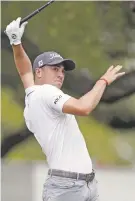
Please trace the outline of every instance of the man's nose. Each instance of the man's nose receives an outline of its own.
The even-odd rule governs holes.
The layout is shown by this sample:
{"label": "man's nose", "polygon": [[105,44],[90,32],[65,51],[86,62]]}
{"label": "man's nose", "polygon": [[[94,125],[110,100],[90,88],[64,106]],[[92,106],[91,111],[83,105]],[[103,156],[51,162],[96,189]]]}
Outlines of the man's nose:
{"label": "man's nose", "polygon": [[58,74],[58,78],[59,77],[63,78],[64,76],[63,72],[59,72]]}

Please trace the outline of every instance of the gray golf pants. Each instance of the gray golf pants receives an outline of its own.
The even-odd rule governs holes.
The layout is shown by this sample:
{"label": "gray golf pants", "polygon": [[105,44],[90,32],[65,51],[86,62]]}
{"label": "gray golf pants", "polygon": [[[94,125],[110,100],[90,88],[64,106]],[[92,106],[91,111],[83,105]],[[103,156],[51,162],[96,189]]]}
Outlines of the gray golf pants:
{"label": "gray golf pants", "polygon": [[64,178],[56,176],[48,176],[48,177],[44,185],[43,192],[43,201],[99,201],[98,199],[97,182],[95,178],[94,178],[92,182],[87,183],[87,182],[83,180],[79,180],[67,178]]}

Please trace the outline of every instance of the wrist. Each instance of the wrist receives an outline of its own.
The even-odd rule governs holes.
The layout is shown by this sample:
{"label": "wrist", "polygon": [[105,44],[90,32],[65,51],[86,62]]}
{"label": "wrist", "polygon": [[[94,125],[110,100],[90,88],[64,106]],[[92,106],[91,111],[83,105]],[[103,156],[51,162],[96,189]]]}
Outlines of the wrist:
{"label": "wrist", "polygon": [[14,46],[21,44],[21,40],[17,40],[15,41],[10,41],[10,45],[13,45],[11,46],[16,45]]}
{"label": "wrist", "polygon": [[101,78],[97,81],[104,81],[107,87],[109,85],[109,81],[108,83],[107,79],[103,78]]}
{"label": "wrist", "polygon": [[16,45],[21,44],[21,38],[18,31],[18,33],[16,32],[14,32],[10,34],[9,37],[10,41],[10,45]]}

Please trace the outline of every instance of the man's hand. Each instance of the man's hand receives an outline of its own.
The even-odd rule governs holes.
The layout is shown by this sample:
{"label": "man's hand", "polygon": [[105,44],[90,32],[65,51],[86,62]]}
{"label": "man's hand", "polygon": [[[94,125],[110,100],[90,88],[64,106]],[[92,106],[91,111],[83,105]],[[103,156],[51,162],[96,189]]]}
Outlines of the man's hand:
{"label": "man's hand", "polygon": [[13,21],[8,25],[7,24],[6,30],[6,34],[8,37],[10,41],[11,46],[12,45],[16,45],[21,44],[21,39],[24,32],[25,27],[28,22],[25,22],[20,26],[21,17],[18,17],[17,19]]}
{"label": "man's hand", "polygon": [[109,85],[118,78],[124,75],[126,73],[124,72],[119,72],[122,68],[122,66],[118,65],[115,67],[113,66],[109,67],[109,68],[105,74],[101,77],[101,81],[103,79],[107,81],[108,82],[108,86]]}

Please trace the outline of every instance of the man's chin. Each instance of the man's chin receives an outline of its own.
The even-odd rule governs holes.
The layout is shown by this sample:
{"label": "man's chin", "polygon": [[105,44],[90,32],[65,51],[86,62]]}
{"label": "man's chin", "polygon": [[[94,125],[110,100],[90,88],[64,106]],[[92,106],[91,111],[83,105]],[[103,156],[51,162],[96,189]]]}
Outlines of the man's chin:
{"label": "man's chin", "polygon": [[61,89],[62,85],[61,83],[56,85],[58,86],[57,87],[60,89]]}
{"label": "man's chin", "polygon": [[62,85],[62,83],[60,82],[56,82],[58,83],[53,83],[53,85],[60,89],[61,89]]}

